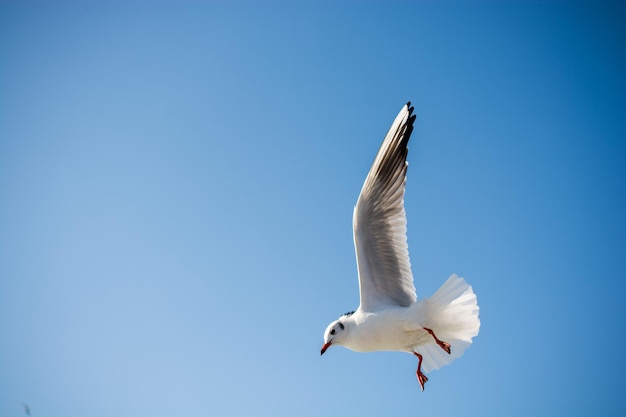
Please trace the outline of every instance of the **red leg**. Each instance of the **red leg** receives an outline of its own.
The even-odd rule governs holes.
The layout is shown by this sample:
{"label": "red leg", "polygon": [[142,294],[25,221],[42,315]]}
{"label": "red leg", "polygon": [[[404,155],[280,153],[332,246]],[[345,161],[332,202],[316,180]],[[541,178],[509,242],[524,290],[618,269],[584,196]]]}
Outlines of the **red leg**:
{"label": "red leg", "polygon": [[439,340],[435,334],[431,329],[424,327],[423,329],[429,333],[440,347],[449,354],[451,353],[451,348],[449,343]]}
{"label": "red leg", "polygon": [[418,359],[418,364],[416,374],[419,383],[422,391],[424,391],[424,386],[428,379],[424,373],[422,373],[421,368],[422,361],[423,359],[422,355],[416,352],[412,352]]}

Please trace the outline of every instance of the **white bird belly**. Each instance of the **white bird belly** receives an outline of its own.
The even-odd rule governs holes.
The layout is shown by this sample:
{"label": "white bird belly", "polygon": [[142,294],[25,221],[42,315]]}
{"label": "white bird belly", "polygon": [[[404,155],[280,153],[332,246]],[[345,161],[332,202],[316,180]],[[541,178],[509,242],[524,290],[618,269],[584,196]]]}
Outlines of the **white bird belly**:
{"label": "white bird belly", "polygon": [[350,338],[343,343],[346,348],[359,352],[384,351],[397,351],[412,352],[416,346],[430,342],[429,335],[423,329],[420,318],[419,302],[409,307],[400,307],[387,309],[371,313],[358,312],[354,313],[355,326],[350,333]]}

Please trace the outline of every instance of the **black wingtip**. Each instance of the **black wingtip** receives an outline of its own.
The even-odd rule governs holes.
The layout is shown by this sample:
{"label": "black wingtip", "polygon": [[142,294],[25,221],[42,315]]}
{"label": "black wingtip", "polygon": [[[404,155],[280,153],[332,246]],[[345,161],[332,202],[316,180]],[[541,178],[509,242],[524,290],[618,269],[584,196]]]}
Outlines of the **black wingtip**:
{"label": "black wingtip", "polygon": [[411,104],[411,101],[408,101],[406,104],[406,106],[409,112],[409,115],[412,115],[414,108]]}

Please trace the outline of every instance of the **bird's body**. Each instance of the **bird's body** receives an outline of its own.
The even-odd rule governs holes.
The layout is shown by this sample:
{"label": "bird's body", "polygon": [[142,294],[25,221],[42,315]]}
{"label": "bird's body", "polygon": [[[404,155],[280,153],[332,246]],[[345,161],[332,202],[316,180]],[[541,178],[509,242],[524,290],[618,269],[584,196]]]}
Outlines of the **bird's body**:
{"label": "bird's body", "polygon": [[[359,310],[344,319],[343,323],[349,330],[346,334],[346,338],[342,342],[342,346],[357,352],[390,351],[400,351],[409,352],[417,345],[422,343],[430,337],[419,322],[422,315],[418,312],[423,306],[423,302],[418,302],[408,307],[394,306],[374,312],[366,312]],[[388,323],[393,323],[392,327]]]}
{"label": "bird's body", "polygon": [[344,315],[330,324],[325,331],[322,354],[332,345],[340,345],[357,352],[385,351],[400,351],[410,353],[418,357],[417,377],[422,389],[428,379],[421,370],[429,371],[447,364],[461,355],[478,333],[480,325],[476,295],[464,279],[453,274],[432,297],[418,300],[416,294],[411,271],[406,238],[406,217],[404,207],[404,195],[407,165],[406,158],[408,151],[407,145],[412,131],[415,118],[409,103],[398,114],[384,140],[365,181],[354,210],[353,220],[354,240],[359,275],[360,305],[355,312]]}

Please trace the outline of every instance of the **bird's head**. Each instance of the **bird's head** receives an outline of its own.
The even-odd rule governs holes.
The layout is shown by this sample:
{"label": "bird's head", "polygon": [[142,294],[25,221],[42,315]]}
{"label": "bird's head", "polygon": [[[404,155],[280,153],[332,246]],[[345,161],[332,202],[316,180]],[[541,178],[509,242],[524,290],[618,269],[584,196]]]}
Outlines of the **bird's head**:
{"label": "bird's head", "polygon": [[324,343],[321,349],[321,355],[323,355],[328,348],[332,345],[342,345],[346,337],[349,325],[349,319],[353,312],[345,314],[338,319],[330,323],[326,329],[324,335]]}

